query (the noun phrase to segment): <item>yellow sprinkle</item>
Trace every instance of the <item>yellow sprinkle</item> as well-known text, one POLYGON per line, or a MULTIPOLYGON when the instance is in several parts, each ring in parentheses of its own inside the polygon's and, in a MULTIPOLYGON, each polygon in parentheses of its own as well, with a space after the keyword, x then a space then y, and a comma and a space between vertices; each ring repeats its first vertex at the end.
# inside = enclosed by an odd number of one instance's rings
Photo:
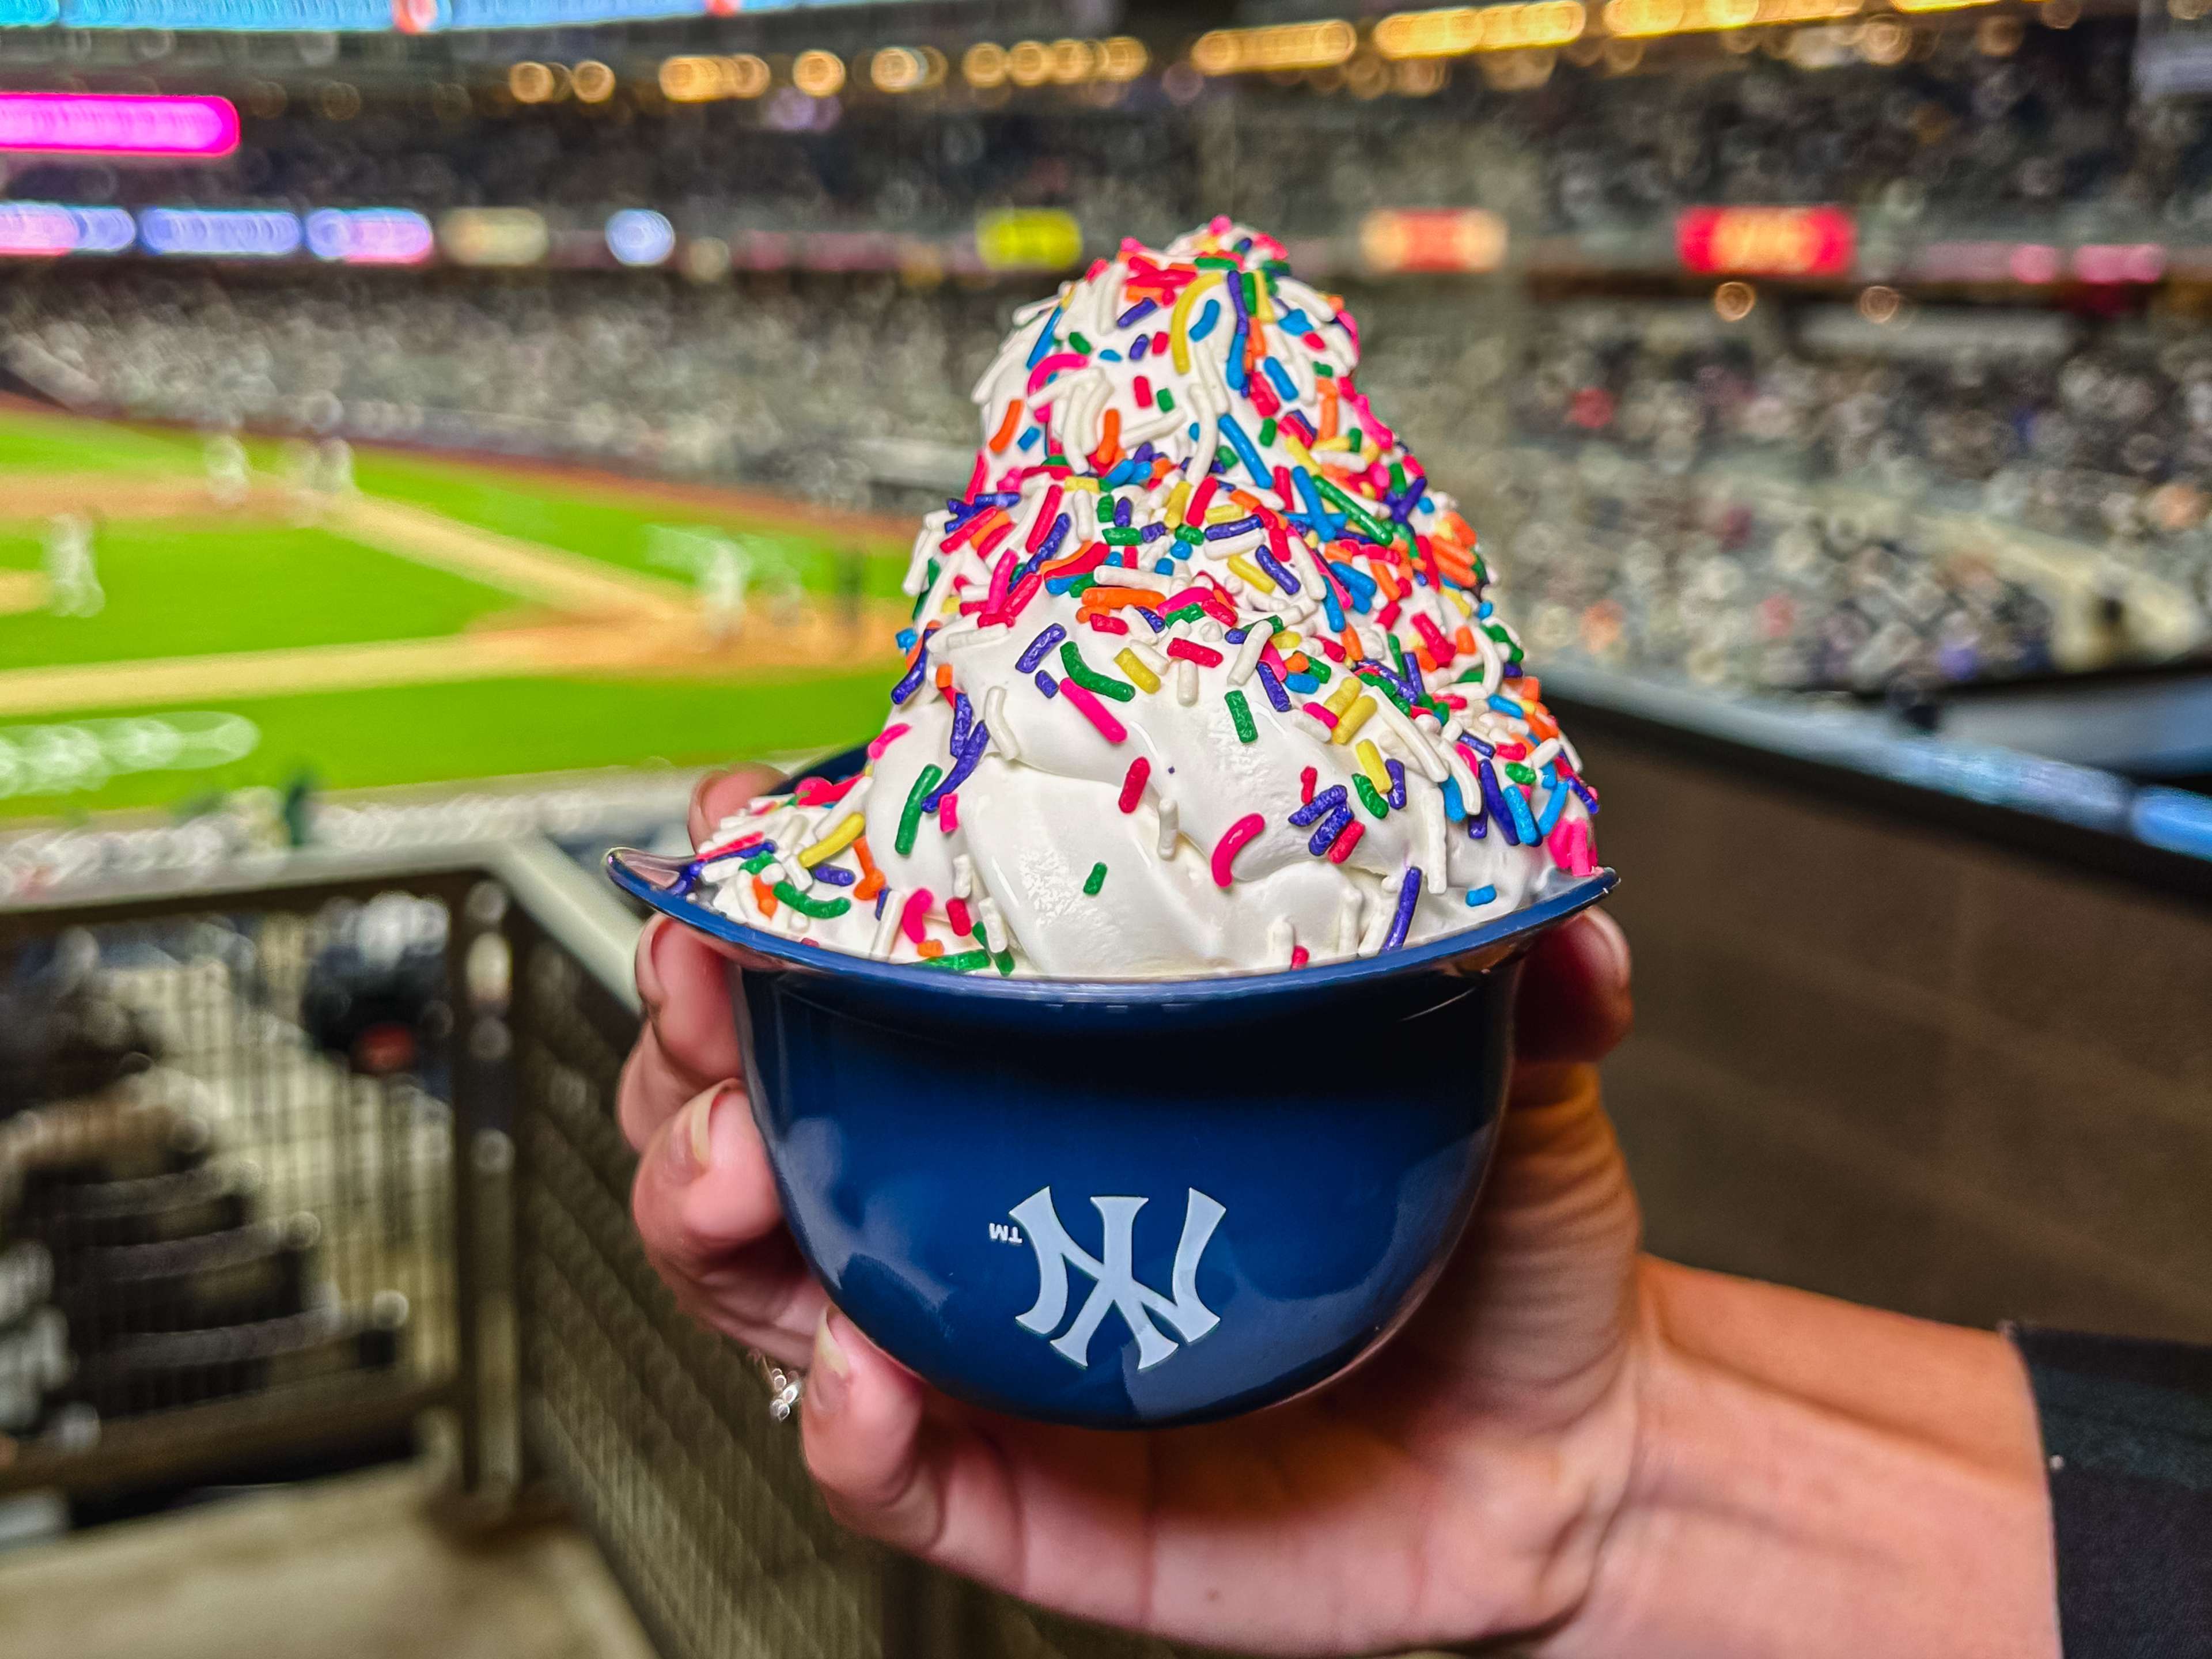
POLYGON ((1262 323, 1271 323, 1275 320, 1276 313, 1273 308, 1268 283, 1264 280, 1255 280, 1254 283, 1254 300, 1253 314, 1255 320, 1262 323))
POLYGON ((1338 744, 1349 744, 1360 728, 1375 712, 1376 703, 1372 696, 1362 696, 1340 714, 1333 734, 1333 741, 1338 744))
POLYGON ((1352 700, 1362 693, 1362 683, 1355 677, 1346 672, 1335 690, 1324 701, 1324 705, 1334 714, 1341 716, 1352 700))
POLYGON ((1092 493, 1098 493, 1101 488, 1100 481, 1095 477, 1070 477, 1061 481, 1065 489, 1087 491, 1092 493))
POLYGON ((1279 426, 1276 443, 1289 453, 1295 462, 1314 471, 1319 471, 1318 464, 1300 439, 1293 433, 1279 426))
POLYGON ((1171 490, 1165 505, 1164 514, 1165 521, 1172 525, 1182 523, 1185 507, 1193 487, 1188 480, 1179 480, 1171 490))
POLYGON ((1170 341, 1173 363, 1177 373, 1186 374, 1191 373, 1191 358, 1188 334, 1188 319, 1195 300, 1220 278, 1218 270, 1210 270, 1187 285, 1178 297, 1170 314, 1170 341))
POLYGON ((1226 562, 1230 569, 1243 580, 1267 593, 1277 592, 1277 585, 1264 571, 1247 559, 1243 554, 1232 554, 1226 562))
POLYGON ((1159 678, 1136 654, 1133 648, 1126 647, 1118 653, 1115 659, 1129 678, 1148 695, 1158 691, 1161 683, 1159 678))
POLYGON ((1346 450, 1350 447, 1349 439, 1341 434, 1321 439, 1311 447, 1314 453, 1318 453, 1346 450))
POLYGON ((829 834, 798 854, 798 861, 803 867, 810 869, 844 850, 854 842, 865 830, 865 815, 856 811, 848 815, 829 834))
POLYGON ((1237 505, 1213 505, 1208 508, 1205 521, 1208 526, 1241 519, 1250 516, 1247 509, 1237 505))
POLYGON ((1355 744, 1355 756, 1360 769, 1379 793, 1388 795, 1392 787, 1389 774, 1383 764, 1378 750, 1371 740, 1361 738, 1355 744))
POLYGON ((1273 637, 1273 643, 1278 652, 1286 657, 1298 649, 1302 641, 1302 636, 1294 630, 1285 629, 1278 631, 1273 637))

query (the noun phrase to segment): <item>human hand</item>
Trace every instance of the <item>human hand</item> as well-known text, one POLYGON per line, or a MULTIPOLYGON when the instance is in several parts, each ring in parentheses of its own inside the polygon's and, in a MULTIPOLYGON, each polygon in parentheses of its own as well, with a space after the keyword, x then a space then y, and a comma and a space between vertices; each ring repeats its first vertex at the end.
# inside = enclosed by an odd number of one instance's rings
MULTIPOLYGON (((634 1207, 649 1255, 689 1312, 785 1364, 811 1366, 802 1418, 809 1460, 833 1509, 848 1524, 1011 1593, 1091 1618, 1216 1644, 1288 1651, 1350 1651, 1534 1629, 1571 1616, 1592 1578, 1598 1545, 1626 1487, 1636 1426, 1630 1375, 1638 1212, 1597 1094, 1594 1064, 1627 1030, 1629 953, 1616 925, 1593 912, 1546 937, 1528 963, 1516 1039, 1516 1067, 1490 1186, 1463 1243, 1421 1311, 1375 1361, 1341 1382, 1276 1410, 1205 1428, 1133 1435, 1067 1430, 1000 1418, 939 1396, 885 1356, 830 1307, 784 1228, 765 1154, 744 1102, 721 953, 696 933, 656 923, 640 943, 638 978, 649 1019, 623 1079, 622 1124, 643 1154, 634 1207)), ((738 774, 704 784, 692 815, 695 837, 765 781, 738 774)))

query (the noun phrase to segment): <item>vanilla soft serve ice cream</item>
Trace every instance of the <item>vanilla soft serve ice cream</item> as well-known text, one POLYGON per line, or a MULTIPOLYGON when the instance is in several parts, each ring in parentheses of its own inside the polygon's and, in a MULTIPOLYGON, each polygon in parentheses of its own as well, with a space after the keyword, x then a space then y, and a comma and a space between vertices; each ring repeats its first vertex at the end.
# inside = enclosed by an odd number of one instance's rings
POLYGON ((1025 310, 976 389, 984 435, 966 495, 925 519, 906 584, 916 604, 890 714, 859 776, 763 798, 715 827, 692 877, 729 916, 836 949, 954 970, 1115 979, 1285 969, 1401 948, 1505 915, 1594 868, 1589 823, 1597 804, 1493 602, 1473 532, 1355 386, 1358 331, 1340 303, 1297 281, 1272 240, 1221 220, 1158 252, 1133 243, 1025 310))

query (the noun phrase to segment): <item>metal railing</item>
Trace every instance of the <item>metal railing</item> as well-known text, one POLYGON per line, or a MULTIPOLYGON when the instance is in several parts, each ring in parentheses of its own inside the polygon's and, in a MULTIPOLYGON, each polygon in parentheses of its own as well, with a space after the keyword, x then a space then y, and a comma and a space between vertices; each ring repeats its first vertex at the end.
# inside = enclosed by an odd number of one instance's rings
POLYGON ((1 1025, 44 1031, 44 1047, 0 1048, 0 1411, 3 1414, 0 1489, 78 1492, 240 1478, 283 1457, 385 1445, 426 1419, 453 1425, 457 1484, 479 1520, 542 1492, 557 1498, 592 1534, 665 1659, 1134 1658, 1172 1650, 1037 1613, 854 1540, 830 1520, 805 1469, 796 1425, 771 1420, 764 1387, 741 1350, 684 1315, 647 1264, 629 1219, 635 1159, 614 1121, 615 1086, 641 1019, 630 971, 637 919, 593 876, 535 842, 406 864, 295 860, 274 881, 21 907, 0 916, 1 1025))

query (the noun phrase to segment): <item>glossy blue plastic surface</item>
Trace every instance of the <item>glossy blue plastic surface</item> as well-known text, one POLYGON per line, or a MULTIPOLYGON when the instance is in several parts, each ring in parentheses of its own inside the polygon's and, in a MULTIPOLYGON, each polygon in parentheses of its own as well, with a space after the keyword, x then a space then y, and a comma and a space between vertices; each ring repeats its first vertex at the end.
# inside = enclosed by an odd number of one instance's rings
MULTIPOLYGON (((1152 1427, 1213 1419, 1273 1403, 1328 1379, 1358 1360, 1412 1311, 1455 1242, 1476 1200, 1502 1105, 1517 959, 1537 933, 1602 897, 1615 878, 1603 871, 1498 922, 1377 958, 1304 969, 1186 981, 1064 981, 952 974, 833 953, 736 923, 682 894, 671 861, 619 852, 609 859, 615 880, 651 905, 741 949, 732 982, 753 1102, 793 1232, 838 1305, 880 1346, 950 1394, 1022 1417, 1101 1427, 1152 1427)), ((815 769, 835 778, 858 763, 848 755, 815 769)))

